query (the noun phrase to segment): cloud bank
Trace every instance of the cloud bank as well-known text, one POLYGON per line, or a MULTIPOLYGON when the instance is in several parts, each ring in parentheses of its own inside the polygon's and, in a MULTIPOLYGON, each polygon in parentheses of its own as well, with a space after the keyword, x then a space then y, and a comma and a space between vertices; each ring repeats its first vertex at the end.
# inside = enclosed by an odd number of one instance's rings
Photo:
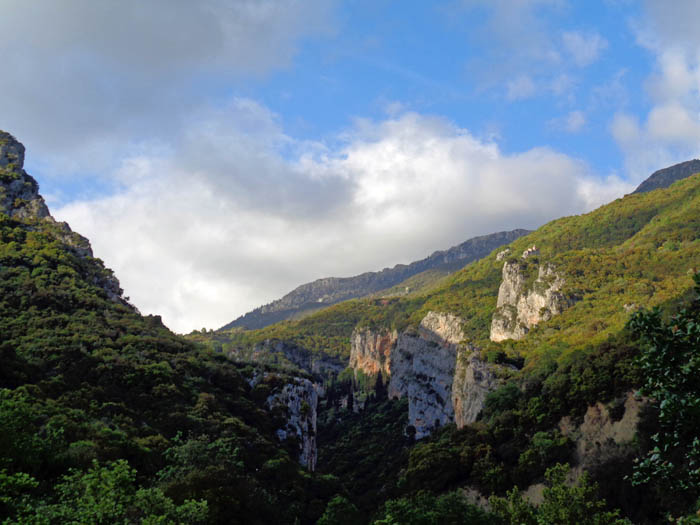
POLYGON ((277 116, 252 100, 235 98, 223 109, 191 115, 191 125, 170 147, 126 157, 113 177, 126 183, 121 191, 108 197, 72 203, 54 212, 92 239, 96 253, 115 269, 128 295, 143 311, 161 313, 167 325, 178 331, 220 326, 263 302, 277 298, 299 284, 324 276, 345 276, 414 260, 481 234, 519 227, 534 227, 561 215, 588 210, 630 189, 618 180, 601 181, 590 174, 583 163, 544 147, 513 155, 504 154, 496 143, 479 140, 470 133, 441 118, 405 112, 383 121, 360 120, 337 137, 334 146, 298 141, 284 133, 277 116))

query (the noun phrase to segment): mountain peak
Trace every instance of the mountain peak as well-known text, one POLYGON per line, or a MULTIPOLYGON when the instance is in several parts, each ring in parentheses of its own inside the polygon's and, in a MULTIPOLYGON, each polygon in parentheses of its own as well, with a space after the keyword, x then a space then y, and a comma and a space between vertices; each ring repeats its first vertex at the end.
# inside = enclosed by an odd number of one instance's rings
POLYGON ((22 169, 24 164, 24 159, 25 149, 24 145, 17 141, 15 137, 4 131, 0 130, 0 168, 3 168, 9 165, 13 165, 18 169, 22 169))
POLYGON ((44 200, 39 193, 39 186, 36 180, 24 171, 23 167, 24 163, 25 147, 10 134, 0 130, 0 212, 5 213, 11 217, 18 219, 46 219, 51 217, 44 200))
POLYGON ((675 182, 700 172, 700 160, 696 159, 692 159, 669 167, 658 170, 641 183, 633 193, 643 193, 662 188, 666 188, 675 182))

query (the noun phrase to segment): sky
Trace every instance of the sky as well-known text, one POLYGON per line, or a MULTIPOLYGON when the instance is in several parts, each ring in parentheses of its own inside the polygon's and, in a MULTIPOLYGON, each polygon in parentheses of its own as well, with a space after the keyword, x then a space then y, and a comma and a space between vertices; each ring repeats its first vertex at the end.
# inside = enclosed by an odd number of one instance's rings
POLYGON ((700 156, 700 2, 693 0, 435 0, 102 0, 0 0, 0 127, 16 136, 28 148, 25 169, 37 179, 53 215, 90 239, 95 253, 118 275, 127 296, 144 313, 160 314, 171 329, 183 333, 202 328, 217 328, 259 305, 272 301, 305 282, 328 276, 348 276, 416 260, 476 236, 516 228, 535 228, 558 217, 586 212, 630 192, 655 169, 700 156))

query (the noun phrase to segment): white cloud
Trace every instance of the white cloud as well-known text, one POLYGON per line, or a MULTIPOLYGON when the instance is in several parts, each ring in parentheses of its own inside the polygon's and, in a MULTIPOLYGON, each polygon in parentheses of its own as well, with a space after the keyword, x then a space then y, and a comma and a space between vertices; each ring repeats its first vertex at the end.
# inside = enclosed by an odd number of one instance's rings
POLYGON ((521 75, 507 82, 507 93, 506 95, 507 99, 512 101, 526 99, 535 95, 536 89, 534 82, 529 76, 521 75))
POLYGON ((0 21, 0 55, 3 61, 3 77, 0 86, 0 125, 19 136, 30 138, 28 146, 42 153, 42 160, 50 164, 54 173, 81 171, 90 174, 102 172, 113 167, 120 157, 118 149, 158 136, 168 139, 170 130, 187 127, 182 115, 204 97, 213 98, 222 84, 234 82, 242 77, 259 76, 290 65, 301 39, 308 36, 326 34, 331 26, 335 0, 200 0, 127 0, 102 2, 90 0, 3 0, 0 21))
POLYGON ((607 48, 608 44, 607 40, 597 33, 586 34, 579 31, 571 31, 562 33, 562 42, 566 50, 576 64, 580 67, 584 67, 589 65, 596 61, 599 57, 601 52, 607 48))
POLYGON ((550 120, 548 123, 551 128, 565 131, 569 133, 577 133, 582 130, 586 123, 586 117, 584 112, 580 110, 575 110, 562 117, 550 120))
POLYGON ((569 133, 575 133, 581 130, 586 123, 585 115, 581 110, 576 110, 569 113, 566 119, 565 128, 569 133))
POLYGON ((639 119, 623 112, 617 112, 610 126, 613 135, 625 156, 626 167, 633 180, 639 181, 655 170, 700 155, 700 41, 695 22, 700 15, 700 4, 694 1, 682 0, 675 1, 671 10, 668 3, 657 0, 649 0, 644 3, 644 12, 642 18, 636 21, 637 41, 656 56, 656 71, 649 77, 646 86, 651 102, 651 106, 646 116, 639 119))
POLYGON ((222 325, 245 311, 277 297, 304 282, 328 275, 351 275, 421 258, 434 250, 449 247, 477 234, 519 227, 535 227, 557 216, 590 209, 625 190, 617 181, 600 181, 589 174, 584 164, 544 147, 506 156, 495 143, 484 141, 443 119, 405 112, 380 122, 361 120, 344 133, 337 148, 297 141, 285 134, 274 114, 248 99, 235 99, 222 111, 199 112, 191 116, 189 129, 169 147, 125 157, 121 168, 113 177, 130 182, 121 192, 106 198, 75 202, 54 212, 92 240, 96 254, 118 273, 127 294, 145 312, 162 313, 167 324, 178 331, 222 325))

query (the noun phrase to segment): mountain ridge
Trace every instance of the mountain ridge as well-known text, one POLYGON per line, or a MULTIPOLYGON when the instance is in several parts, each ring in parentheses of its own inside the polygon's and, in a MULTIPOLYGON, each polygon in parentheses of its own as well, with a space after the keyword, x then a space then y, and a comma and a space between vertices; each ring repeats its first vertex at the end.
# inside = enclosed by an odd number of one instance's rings
POLYGON ((262 328, 271 324, 296 317, 306 311, 317 310, 347 300, 364 296, 390 288, 420 273, 430 270, 439 270, 447 273, 460 269, 470 262, 480 259, 498 247, 509 243, 529 233, 530 230, 516 229, 474 237, 458 245, 445 250, 437 250, 426 258, 407 264, 400 264, 375 272, 365 272, 356 276, 341 278, 334 277, 322 278, 299 286, 281 298, 253 310, 220 328, 221 332, 238 326, 250 329, 262 328))
POLYGON ((666 188, 675 182, 700 172, 700 160, 696 159, 686 161, 655 171, 637 187, 633 193, 642 193, 651 191, 662 188, 666 188))

